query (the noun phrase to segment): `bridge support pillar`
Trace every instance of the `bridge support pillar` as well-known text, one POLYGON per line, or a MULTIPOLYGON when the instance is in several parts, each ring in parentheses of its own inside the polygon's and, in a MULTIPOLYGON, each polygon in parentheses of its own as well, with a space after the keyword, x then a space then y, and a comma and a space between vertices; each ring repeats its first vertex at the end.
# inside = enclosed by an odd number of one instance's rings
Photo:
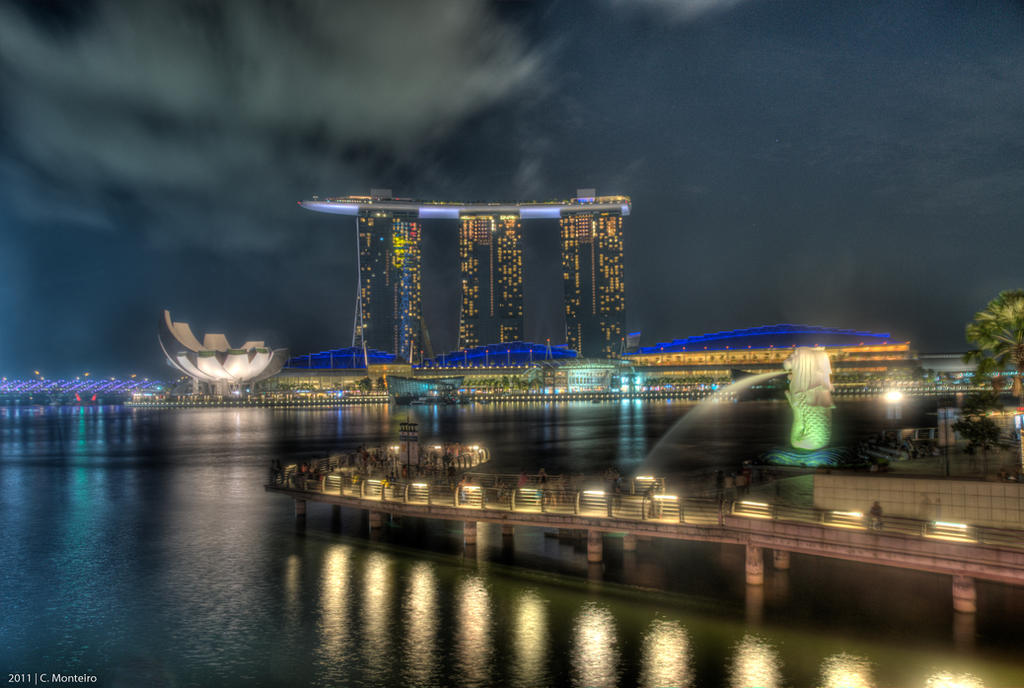
POLYGON ((602 532, 595 530, 588 530, 587 543, 587 557, 589 563, 600 563, 603 559, 603 536, 602 532))
POLYGON ((633 534, 628 533, 624 535, 623 542, 623 551, 628 552, 635 552, 637 548, 637 536, 633 534))
POLYGON ((761 547, 750 545, 746 545, 746 563, 745 567, 746 573, 746 583, 749 585, 762 585, 764 580, 763 569, 763 551, 761 547))
POLYGON ((463 526, 464 532, 464 545, 476 545, 477 541, 477 522, 473 521, 465 521, 463 526))
POLYGON ((384 519, 384 513, 375 511, 369 511, 369 525, 371 530, 376 530, 383 527, 384 519))
POLYGON ((295 499, 294 508, 296 518, 305 518, 307 511, 307 505, 306 500, 295 499))
POLYGON ((954 575, 952 578, 952 589, 954 610, 958 612, 969 613, 975 613, 977 610, 977 603, 975 583, 973 577, 954 575))
POLYGON ((503 537, 509 537, 514 535, 514 525, 504 525, 504 523, 501 527, 501 533, 503 537))
POLYGON ((788 551, 780 550, 773 550, 773 568, 780 570, 790 570, 790 554, 788 551))

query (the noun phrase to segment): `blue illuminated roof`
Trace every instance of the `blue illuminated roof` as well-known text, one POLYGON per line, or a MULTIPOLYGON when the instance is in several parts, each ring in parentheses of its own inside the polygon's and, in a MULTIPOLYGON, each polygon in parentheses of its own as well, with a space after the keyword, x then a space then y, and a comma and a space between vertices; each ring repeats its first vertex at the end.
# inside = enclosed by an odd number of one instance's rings
POLYGON ((897 342, 887 333, 882 333, 791 324, 779 324, 770 326, 726 331, 688 337, 641 348, 634 355, 680 352, 684 351, 756 348, 788 348, 798 346, 848 346, 888 344, 897 342))
MULTIPOLYGON (((284 369, 362 369, 366 367, 364 359, 363 349, 359 347, 348 347, 293 357, 286 362, 284 369)), ((367 349, 366 357, 371 365, 395 363, 395 355, 377 349, 367 349)))
POLYGON ((485 345, 449 352, 424 361, 417 367, 436 368, 459 368, 492 366, 497 367, 521 367, 545 361, 575 359, 578 353, 563 345, 549 347, 545 345, 527 342, 517 341, 485 345))

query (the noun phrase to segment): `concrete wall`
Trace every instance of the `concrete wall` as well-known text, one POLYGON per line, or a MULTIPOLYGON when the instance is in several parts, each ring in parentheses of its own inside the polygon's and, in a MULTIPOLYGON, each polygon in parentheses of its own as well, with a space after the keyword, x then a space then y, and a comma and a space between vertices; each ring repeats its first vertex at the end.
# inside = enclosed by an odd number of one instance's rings
POLYGON ((928 520, 942 520, 984 526, 1015 528, 1024 528, 1024 484, 1016 483, 937 479, 878 475, 859 475, 815 474, 814 479, 814 506, 820 509, 868 512, 874 501, 879 501, 885 515, 898 516, 928 520))

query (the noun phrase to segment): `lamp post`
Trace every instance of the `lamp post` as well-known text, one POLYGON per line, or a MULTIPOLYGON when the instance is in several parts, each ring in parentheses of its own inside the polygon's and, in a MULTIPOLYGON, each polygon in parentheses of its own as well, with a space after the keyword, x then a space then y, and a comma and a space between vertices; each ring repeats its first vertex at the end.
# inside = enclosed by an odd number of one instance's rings
POLYGON ((944 451, 945 473, 947 477, 950 475, 950 467, 949 446, 951 442, 951 426, 957 417, 957 410, 949 405, 952 401, 948 398, 943 398, 941 396, 937 402, 937 422, 942 433, 941 439, 944 451))

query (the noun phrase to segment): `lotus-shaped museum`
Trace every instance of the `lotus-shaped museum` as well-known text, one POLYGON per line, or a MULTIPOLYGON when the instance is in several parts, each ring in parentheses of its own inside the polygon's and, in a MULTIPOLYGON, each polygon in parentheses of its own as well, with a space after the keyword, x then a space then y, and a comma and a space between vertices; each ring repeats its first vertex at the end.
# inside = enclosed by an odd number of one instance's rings
POLYGON ((171 365, 195 380, 213 385, 218 392, 222 393, 228 389, 260 381, 278 373, 287 359, 287 349, 270 349, 261 341, 247 341, 239 348, 232 348, 223 334, 204 334, 202 343, 195 337, 187 323, 173 322, 169 311, 165 310, 159 324, 159 338, 161 346, 171 365))

